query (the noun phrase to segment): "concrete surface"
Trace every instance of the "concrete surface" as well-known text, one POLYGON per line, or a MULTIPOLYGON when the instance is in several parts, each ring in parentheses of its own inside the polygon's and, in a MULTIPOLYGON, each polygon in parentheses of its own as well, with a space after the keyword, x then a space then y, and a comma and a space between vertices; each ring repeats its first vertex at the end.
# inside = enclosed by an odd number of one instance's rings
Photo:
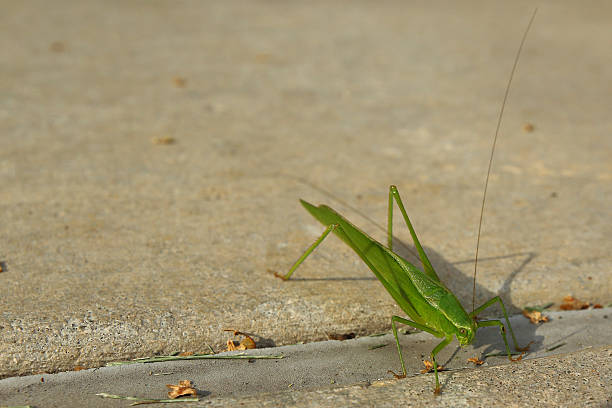
POLYGON ((522 362, 510 363, 506 357, 490 357, 485 359, 485 364, 476 369, 466 358, 505 351, 498 329, 492 328, 481 329, 473 345, 461 349, 455 342, 440 353, 439 362, 449 370, 441 373, 442 396, 434 398, 432 394, 434 383, 433 375, 420 375, 423 360, 440 341, 427 333, 416 333, 400 336, 409 378, 396 382, 387 370, 400 370, 393 334, 342 341, 331 341, 248 351, 254 355, 284 355, 281 360, 211 360, 181 361, 108 367, 56 374, 9 378, 0 381, 0 404, 27 404, 39 407, 56 407, 77 406, 100 407, 127 406, 129 402, 99 398, 97 393, 137 396, 143 398, 165 398, 166 384, 178 384, 179 380, 189 379, 195 384, 202 405, 233 406, 240 404, 278 406, 291 405, 324 406, 348 405, 355 398, 367 405, 376 403, 411 402, 416 406, 523 406, 537 398, 540 406, 550 406, 557 403, 568 406, 602 406, 612 402, 612 371, 609 362, 612 352, 609 341, 612 336, 612 308, 570 312, 547 312, 550 322, 535 326, 522 316, 514 316, 511 321, 521 345, 534 341, 522 362))
MULTIPOLYGON (((260 346, 273 346, 326 339, 329 332, 369 334, 389 329, 391 315, 401 311, 353 253, 335 238, 325 243, 289 283, 276 280, 266 270, 285 270, 323 229, 299 206, 298 198, 330 204, 380 240, 385 222, 388 185, 397 183, 419 236, 441 277, 467 307, 471 302, 471 271, 482 188, 493 129, 515 51, 534 4, 530 2, 387 2, 383 3, 155 2, 3 1, 0 16, 0 265, 0 377, 98 367, 109 361, 177 351, 199 352, 224 346, 226 327, 254 333, 260 346), (173 137, 172 145, 152 141, 173 137)), ((560 301, 565 294, 606 305, 611 303, 612 225, 609 221, 612 186, 611 142, 612 72, 610 2, 544 1, 524 51, 505 115, 485 216, 476 301, 500 294, 514 313, 523 306, 560 301), (532 133, 522 130, 525 122, 535 125, 532 133)), ((409 236, 398 220, 395 237, 411 248, 409 236)), ((413 261, 407 249, 397 251, 413 261)))

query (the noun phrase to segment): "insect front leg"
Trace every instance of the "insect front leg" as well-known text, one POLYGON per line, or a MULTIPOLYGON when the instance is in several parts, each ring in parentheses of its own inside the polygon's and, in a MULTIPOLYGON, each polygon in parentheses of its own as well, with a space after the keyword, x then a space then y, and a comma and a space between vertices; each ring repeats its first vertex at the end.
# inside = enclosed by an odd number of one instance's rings
POLYGON ((284 280, 288 280, 296 269, 302 264, 309 255, 313 252, 315 248, 319 246, 324 239, 334 230, 340 226, 337 224, 333 224, 328 226, 324 232, 321 235, 304 253, 293 265, 288 272, 284 276, 274 271, 270 271, 277 277, 284 280))
MULTIPOLYGON (((477 308, 471 313, 470 312, 470 317, 474 317, 476 316, 485 309, 493 305, 495 302, 499 302, 501 307, 508 327, 514 344, 515 349, 519 351, 528 351, 529 345, 523 348, 519 347, 513 330, 505 307, 500 297, 496 296, 477 308)), ((506 341, 506 347, 508 351, 509 358, 512 360, 508 346, 506 341)), ((483 327, 485 322, 478 322, 478 327, 483 327)), ((505 341, 505 331, 503 331, 502 334, 505 341)), ((488 324, 485 326, 498 325, 496 324, 488 324)), ((493 323, 493 320, 489 321, 493 323)), ((500 324, 502 322, 498 321, 500 324)))
POLYGON ((487 321, 477 322, 477 327, 498 326, 500 327, 500 332, 502 336, 508 356, 510 361, 519 361, 522 359, 523 353, 517 358, 513 360, 511 353, 508 343, 505 331, 505 328, 503 324, 500 320, 491 320, 487 321))

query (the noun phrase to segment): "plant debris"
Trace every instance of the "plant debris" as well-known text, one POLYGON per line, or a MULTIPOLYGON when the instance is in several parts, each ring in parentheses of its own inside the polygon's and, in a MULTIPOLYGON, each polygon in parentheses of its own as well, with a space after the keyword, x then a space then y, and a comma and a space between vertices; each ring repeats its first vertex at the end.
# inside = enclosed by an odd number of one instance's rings
POLYGON ((529 319, 532 324, 537 324, 543 322, 548 322, 549 318, 548 317, 543 315, 540 311, 535 310, 529 311, 525 308, 522 312, 522 313, 525 317, 529 319))
POLYGON ((173 84, 178 88, 183 88, 185 87, 187 83, 187 79, 182 77, 174 77, 173 80, 173 84))
POLYGON ((176 142, 175 138, 167 136, 163 136, 165 137, 155 137, 151 139, 151 142, 156 145, 170 145, 175 143, 176 142))
MULTIPOLYGON (((426 373, 433 371, 434 367, 434 365, 431 361, 427 360, 424 360, 423 362, 425 366, 425 369, 421 370, 422 375, 423 374, 426 373)), ((438 365, 437 368, 438 371, 443 371, 445 367, 438 365)))
POLYGON ((561 343, 550 347, 545 350, 547 351, 552 351, 561 347, 565 345, 566 345, 565 341, 564 343, 561 343))
POLYGON ((354 331, 349 333, 341 333, 343 334, 335 333, 327 333, 328 339, 333 340, 337 340, 342 341, 352 339, 354 339, 356 335, 355 335, 354 331))
POLYGON ((474 357, 466 359, 468 360, 466 361, 471 362, 478 366, 478 365, 482 365, 484 362, 484 361, 477 358, 477 357, 474 357))
POLYGON ((590 302, 584 302, 577 299, 570 295, 563 297, 563 302, 560 306, 561 310, 581 310, 586 309, 590 306, 590 302))
MULTIPOLYGON (((495 353, 490 353, 483 356, 483 360, 484 359, 491 357, 506 357, 508 353, 504 352, 497 352, 495 353)), ((520 357, 517 359, 512 361, 519 361, 525 353, 526 352, 511 352, 510 355, 513 356, 517 355, 520 357)))
POLYGON ((187 356, 171 356, 171 355, 147 357, 124 361, 109 362, 105 366, 115 366, 131 364, 146 363, 153 363, 166 361, 185 360, 212 359, 248 359, 246 360, 255 359, 280 359, 284 358, 284 355, 249 355, 241 353, 241 354, 228 355, 198 354, 187 356))
POLYGON ((527 133, 530 133, 534 131, 534 125, 530 123, 524 123, 522 127, 523 131, 527 133))
POLYGON ((224 331, 233 331, 233 335, 236 336, 241 335, 245 337, 240 341, 238 345, 231 339, 227 339, 227 351, 245 350, 250 349, 255 349, 256 347, 255 341, 247 334, 233 329, 224 329, 224 331))
POLYGON ((543 312, 544 310, 549 308, 555 304, 552 302, 551 302, 544 305, 528 306, 526 306, 522 309, 529 312, 536 311, 543 312))
POLYGON ((190 380, 181 380, 178 385, 167 384, 166 387, 168 387, 171 391, 168 392, 168 398, 175 399, 181 396, 190 395, 197 396, 197 392, 192 386, 190 380))
POLYGON ((200 400, 197 397, 193 398, 171 399, 152 399, 117 395, 105 393, 98 393, 95 395, 105 398, 118 399, 136 401, 129 405, 132 406, 145 404, 160 403, 173 403, 192 402, 196 402, 200 400))

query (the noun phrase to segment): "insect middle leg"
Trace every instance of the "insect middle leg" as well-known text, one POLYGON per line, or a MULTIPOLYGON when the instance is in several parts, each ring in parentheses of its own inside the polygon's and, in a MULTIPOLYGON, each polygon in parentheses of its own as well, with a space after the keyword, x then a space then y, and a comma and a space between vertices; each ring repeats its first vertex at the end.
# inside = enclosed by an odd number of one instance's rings
POLYGON ((389 189, 388 212, 388 248, 392 251, 392 229, 393 207, 394 198, 398 206, 410 233, 426 274, 435 280, 440 281, 419 241, 415 231, 405 209, 397 188, 395 185, 391 185, 389 189))
POLYGON ((437 337, 446 337, 443 341, 434 348, 431 353, 431 357, 433 361, 436 384, 435 393, 438 394, 440 390, 437 367, 438 365, 435 357, 437 353, 449 344, 452 340, 452 336, 444 336, 444 334, 436 331, 426 326, 395 315, 392 318, 392 327, 402 368, 402 374, 398 375, 390 371, 396 378, 405 378, 407 374, 397 332, 396 322, 402 323, 407 325, 427 332, 437 337))

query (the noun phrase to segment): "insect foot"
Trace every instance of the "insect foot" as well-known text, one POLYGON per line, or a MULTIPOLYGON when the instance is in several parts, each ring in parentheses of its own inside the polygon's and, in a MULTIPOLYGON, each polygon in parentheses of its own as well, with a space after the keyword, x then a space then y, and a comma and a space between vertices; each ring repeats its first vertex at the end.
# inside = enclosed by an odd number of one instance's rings
POLYGON ((532 343, 533 345, 534 341, 532 340, 524 347, 517 347, 517 351, 525 352, 529 350, 532 343))
POLYGON ((530 341, 525 347, 516 347, 517 350, 522 352, 521 353, 516 359, 514 359, 510 356, 512 355, 509 355, 509 360, 513 362, 517 362, 522 360, 523 357, 529 349, 532 343, 534 343, 534 341, 530 341))
POLYGON ((282 275, 277 272, 270 269, 267 269, 267 272, 272 274, 276 277, 285 281, 289 279, 285 276, 287 275, 282 275))
POLYGON ((392 374, 396 379, 401 379, 406 378, 406 374, 397 374, 391 370, 388 370, 388 373, 392 374))
MULTIPOLYGON (((423 361, 425 368, 421 370, 422 375, 423 374, 434 371, 434 363, 428 360, 425 360, 423 361)), ((443 371, 445 370, 443 366, 438 365, 437 367, 437 371, 443 371)))

